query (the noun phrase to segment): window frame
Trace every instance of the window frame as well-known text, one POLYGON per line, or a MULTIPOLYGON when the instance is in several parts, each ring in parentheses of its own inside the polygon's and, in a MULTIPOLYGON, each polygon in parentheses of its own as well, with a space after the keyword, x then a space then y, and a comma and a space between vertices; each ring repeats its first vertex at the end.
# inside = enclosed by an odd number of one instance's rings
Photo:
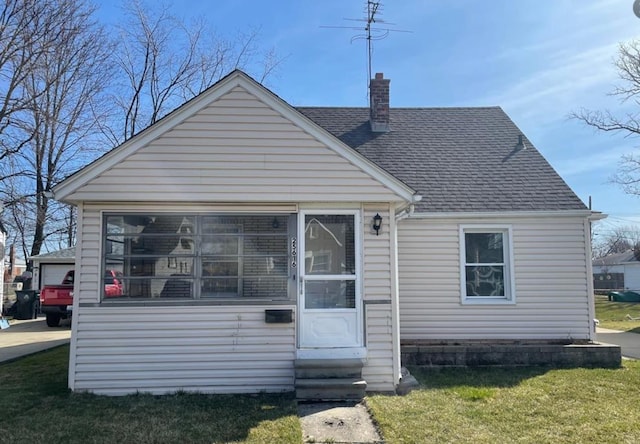
MULTIPOLYGON (((206 255, 202 250, 201 243, 203 238, 212 235, 206 233, 202 230, 203 220, 209 217, 264 217, 268 218, 283 217, 288 219, 288 225, 295 224, 296 213, 278 211, 268 212, 231 212, 171 211, 167 212, 154 210, 141 212, 135 211, 101 211, 101 238, 100 265, 101 274, 99 296, 100 304, 109 305, 216 305, 259 305, 287 304, 295 301, 296 293, 291 291, 289 283, 290 277, 290 268, 284 277, 286 292, 284 297, 244 297, 240 288, 237 295, 224 297, 209 297, 202 294, 202 286, 204 279, 202 267, 206 255), (107 220, 111 217, 125 217, 130 216, 151 217, 160 215, 165 216, 175 216, 194 219, 193 230, 189 235, 195 243, 194 252, 189 257, 193 258, 193 268, 191 297, 166 298, 158 297, 138 297, 110 298, 106 297, 104 288, 105 280, 104 273, 111 268, 108 263, 108 258, 114 254, 108 247, 108 236, 128 236, 108 233, 107 220)), ((275 234, 283 237, 287 246, 286 256, 288 264, 291 253, 288 246, 291 238, 291 233, 288 229, 275 234)), ((244 252, 238 252, 238 259, 240 265, 244 259, 244 252)), ((162 279, 157 277, 148 277, 149 280, 162 279)), ((239 237, 244 239, 243 232, 239 237)), ((239 270, 240 275, 245 275, 239 270)), ((243 281, 241 276, 238 281, 243 281)))
POLYGON ((513 246, 512 226, 501 224, 461 224, 459 227, 460 295, 462 305, 514 305, 516 301, 513 246), (468 264, 466 261, 466 233, 493 234, 502 233, 503 253, 503 261, 504 296, 473 296, 467 295, 467 289, 466 268, 468 264))

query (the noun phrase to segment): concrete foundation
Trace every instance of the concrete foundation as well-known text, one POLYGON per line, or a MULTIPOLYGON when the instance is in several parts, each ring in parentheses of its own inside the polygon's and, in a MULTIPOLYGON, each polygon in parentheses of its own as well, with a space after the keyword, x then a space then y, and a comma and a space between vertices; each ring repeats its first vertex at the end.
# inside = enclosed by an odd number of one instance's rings
POLYGON ((414 343, 401 345, 402 366, 452 367, 498 366, 502 367, 519 366, 544 366, 562 368, 589 367, 596 367, 613 368, 620 367, 622 358, 620 347, 616 345, 593 343, 572 344, 550 343, 524 343, 520 342, 504 343, 463 343, 457 342, 453 344, 414 343))

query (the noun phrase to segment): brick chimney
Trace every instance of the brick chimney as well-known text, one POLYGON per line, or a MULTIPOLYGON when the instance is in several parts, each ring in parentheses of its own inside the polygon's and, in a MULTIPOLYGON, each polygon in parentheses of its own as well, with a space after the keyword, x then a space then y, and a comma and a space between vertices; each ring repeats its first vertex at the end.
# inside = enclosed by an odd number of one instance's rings
POLYGON ((389 96, 389 88, 390 80, 382 78, 384 77, 383 73, 376 73, 375 78, 370 80, 370 118, 371 130, 374 132, 390 132, 389 96))

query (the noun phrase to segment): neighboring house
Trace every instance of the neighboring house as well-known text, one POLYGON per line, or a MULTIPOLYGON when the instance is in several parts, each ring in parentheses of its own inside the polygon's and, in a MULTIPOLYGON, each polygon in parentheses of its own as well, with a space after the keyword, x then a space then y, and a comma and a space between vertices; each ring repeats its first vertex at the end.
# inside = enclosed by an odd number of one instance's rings
POLYGON ((588 341, 594 338, 589 219, 598 218, 578 198, 500 108, 389 108, 389 80, 378 73, 371 82, 371 108, 293 107, 240 71, 234 71, 203 93, 55 187, 55 198, 78 206, 78 237, 69 376, 70 389, 115 395, 143 391, 162 393, 180 390, 219 393, 282 391, 309 386, 304 376, 310 367, 362 366, 358 373, 371 391, 394 391, 401 377, 400 344, 478 341, 588 341), (123 272, 124 297, 108 300, 103 298, 101 277, 107 268, 123 272))
POLYGON ((67 272, 75 267, 75 247, 73 247, 52 252, 39 254, 28 258, 33 261, 33 268, 32 289, 37 290, 41 289, 46 285, 56 285, 61 283, 67 272))
POLYGON ((639 256, 632 250, 621 253, 617 253, 598 258, 593 260, 593 268, 594 288, 597 290, 640 290, 640 263, 639 256))

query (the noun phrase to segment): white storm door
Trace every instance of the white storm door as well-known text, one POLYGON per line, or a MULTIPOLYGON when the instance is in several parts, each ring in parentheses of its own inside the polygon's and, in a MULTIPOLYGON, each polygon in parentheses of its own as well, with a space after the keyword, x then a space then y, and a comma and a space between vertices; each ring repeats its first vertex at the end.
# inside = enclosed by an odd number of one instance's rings
POLYGON ((362 343, 361 325, 360 280, 360 243, 359 214, 355 211, 315 212, 309 211, 301 213, 299 239, 301 240, 299 266, 300 279, 299 286, 299 319, 298 328, 300 348, 337 348, 360 347, 362 343))

